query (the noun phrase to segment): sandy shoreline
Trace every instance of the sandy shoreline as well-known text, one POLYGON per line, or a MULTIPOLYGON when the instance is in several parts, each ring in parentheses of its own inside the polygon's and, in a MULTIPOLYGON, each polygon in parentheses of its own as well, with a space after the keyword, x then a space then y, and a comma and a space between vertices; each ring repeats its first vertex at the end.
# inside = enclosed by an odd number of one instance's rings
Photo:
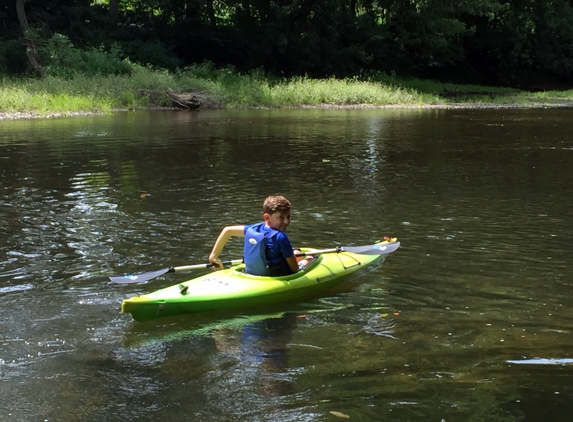
POLYGON ((46 118, 72 117, 75 116, 86 116, 99 114, 101 113, 83 112, 62 112, 43 114, 38 113, 34 112, 0 112, 0 121, 7 120, 33 119, 46 118))
MULTIPOLYGON (((573 102, 564 102, 562 103, 539 103, 521 104, 467 103, 435 104, 411 105, 391 105, 377 106, 368 104, 346 105, 324 104, 316 106, 284 107, 290 109, 294 108, 307 109, 512 109, 573 108, 573 102)), ((80 112, 57 112, 53 113, 21 112, 4 112, 0 111, 0 121, 8 121, 12 120, 68 117, 81 116, 102 115, 102 113, 82 111, 80 112)), ((183 109, 177 108, 151 108, 147 110, 188 111, 183 109)), ((114 110, 114 112, 127 111, 125 110, 114 110)), ((250 107, 253 108, 261 108, 259 107, 250 107)))

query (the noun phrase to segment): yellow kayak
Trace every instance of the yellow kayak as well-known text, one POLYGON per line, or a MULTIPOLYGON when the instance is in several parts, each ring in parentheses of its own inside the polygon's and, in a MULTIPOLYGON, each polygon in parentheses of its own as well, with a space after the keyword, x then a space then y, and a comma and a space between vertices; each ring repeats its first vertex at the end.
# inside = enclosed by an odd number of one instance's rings
POLYGON ((135 320, 142 321, 162 317, 226 309, 243 308, 285 301, 323 291, 353 279, 380 266, 388 254, 396 250, 400 245, 396 238, 388 238, 372 245, 355 247, 341 247, 325 250, 320 250, 309 248, 302 249, 302 253, 316 255, 314 259, 307 268, 291 275, 279 277, 256 276, 245 273, 243 263, 226 269, 209 273, 148 294, 127 298, 122 303, 121 311, 132 315, 135 320))

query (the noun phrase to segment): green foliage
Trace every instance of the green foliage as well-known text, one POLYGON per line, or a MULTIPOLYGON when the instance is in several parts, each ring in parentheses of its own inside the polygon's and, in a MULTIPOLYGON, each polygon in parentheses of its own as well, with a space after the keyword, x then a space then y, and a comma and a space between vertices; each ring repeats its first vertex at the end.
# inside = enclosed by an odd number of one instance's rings
POLYGON ((4 80, 0 96, 0 110, 7 112, 23 112, 34 113, 42 115, 44 114, 82 112, 111 112, 111 103, 107 100, 97 100, 92 97, 85 95, 69 94, 64 92, 56 93, 51 93, 46 90, 45 80, 41 81, 33 80, 27 80, 8 83, 4 80))
POLYGON ((196 64, 188 66, 178 72, 179 76, 184 78, 189 77, 209 80, 214 81, 222 79, 229 75, 234 75, 237 71, 231 66, 229 66, 218 68, 213 63, 208 61, 205 61, 200 64, 196 64))
POLYGON ((515 90, 469 85, 456 85, 421 79, 405 79, 378 72, 362 79, 356 78, 338 79, 334 78, 314 79, 306 77, 281 78, 266 75, 261 69, 244 74, 227 67, 218 69, 210 63, 187 67, 175 73, 134 65, 131 75, 89 75, 76 73, 73 79, 54 76, 48 76, 42 79, 0 79, 0 112, 31 112, 41 115, 57 113, 86 112, 109 112, 113 109, 171 106, 170 98, 163 94, 165 90, 193 92, 212 98, 224 105, 243 107, 288 107, 311 106, 341 107, 397 106, 419 107, 429 104, 446 104, 453 102, 470 104, 477 103, 519 104, 523 106, 541 106, 570 103, 573 99, 573 91, 540 93, 532 94, 515 90), (450 99, 446 93, 461 94, 450 99))
POLYGON ((133 108, 135 103, 135 95, 132 91, 128 90, 124 90, 122 94, 123 96, 123 101, 125 105, 129 108, 133 108))
POLYGON ((129 61, 121 58, 121 49, 118 44, 114 44, 107 51, 103 46, 95 47, 91 47, 85 50, 77 49, 65 35, 55 34, 50 38, 46 40, 38 39, 37 44, 38 50, 42 63, 44 63, 47 74, 53 76, 57 76, 66 79, 72 78, 78 73, 92 76, 97 75, 127 75, 131 74, 133 67, 129 61))
POLYGON ((4 41, 0 40, 0 74, 23 74, 26 70, 27 64, 27 60, 24 49, 18 40, 10 40, 4 41))
POLYGON ((281 104, 294 106, 303 105, 370 105, 379 106, 400 104, 405 105, 423 104, 423 96, 413 90, 400 87, 355 79, 338 80, 333 78, 321 80, 314 80, 307 78, 295 78, 272 88, 272 94, 273 102, 277 105, 281 104))
POLYGON ((157 40, 141 41, 143 40, 133 40, 122 43, 122 48, 126 56, 129 57, 130 61, 143 65, 150 65, 156 67, 167 69, 174 70, 180 65, 179 59, 167 49, 165 45, 161 41, 157 40))
MULTIPOLYGON (((237 69, 244 75, 255 69, 282 77, 348 78, 377 72, 461 83, 484 83, 516 86, 544 82, 570 82, 573 72, 573 5, 570 0, 516 0, 508 3, 497 0, 324 0, 230 0, 223 2, 199 0, 131 0, 121 3, 118 19, 110 16, 107 1, 73 0, 35 0, 26 4, 26 10, 41 60, 49 74, 71 79, 78 73, 86 75, 130 75, 134 70, 134 64, 173 71, 206 62, 215 63, 216 69, 201 65, 193 71, 213 74, 207 79, 235 86, 237 97, 249 101, 243 89, 248 83, 244 81, 223 80, 225 69, 237 69)), ((23 73, 27 67, 26 58, 17 40, 20 29, 14 8, 3 8, 0 12, 4 25, 0 29, 0 73, 23 73)), ((255 102, 268 100, 268 87, 246 88, 255 102)))
POLYGON ((493 16, 487 19, 478 19, 474 21, 476 29, 475 34, 464 46, 468 53, 468 59, 482 75, 486 75, 502 84, 518 86, 543 85, 543 81, 552 82, 560 81, 567 82, 573 73, 573 32, 571 24, 573 20, 573 6, 569 0, 518 0, 499 8, 493 16))

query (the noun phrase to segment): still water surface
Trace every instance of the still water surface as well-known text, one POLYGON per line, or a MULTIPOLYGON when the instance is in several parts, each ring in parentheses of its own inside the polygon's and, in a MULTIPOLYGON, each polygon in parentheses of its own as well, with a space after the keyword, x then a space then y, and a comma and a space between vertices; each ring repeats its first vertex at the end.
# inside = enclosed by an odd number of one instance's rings
MULTIPOLYGON (((142 112, 105 116, 0 122, 0 421, 147 421, 170 420, 225 421, 416 421, 568 421, 573 410, 573 273, 569 264, 572 247, 573 110, 354 110, 204 111, 198 113, 142 112), (107 276, 204 262, 223 225, 251 223, 260 220, 262 199, 269 194, 285 194, 296 207, 289 235, 296 245, 326 248, 338 245, 366 245, 386 235, 397 236, 403 245, 378 270, 322 296, 265 308, 188 316, 138 323, 118 311, 123 298, 176 283, 191 274, 173 274, 142 285, 113 285, 107 276)), ((241 241, 230 241, 221 258, 241 257, 241 241)))

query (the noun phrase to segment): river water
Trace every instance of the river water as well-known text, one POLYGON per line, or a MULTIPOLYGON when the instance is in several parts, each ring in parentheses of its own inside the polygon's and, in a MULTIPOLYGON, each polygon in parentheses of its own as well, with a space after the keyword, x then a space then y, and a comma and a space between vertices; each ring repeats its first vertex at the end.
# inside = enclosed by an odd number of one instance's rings
MULTIPOLYGON (((567 421, 573 409, 573 273, 570 264, 573 197, 573 110, 396 110, 233 110, 188 112, 141 112, 102 116, 0 122, 0 421, 332 421, 567 421), (295 206, 289 234, 295 245, 327 248, 339 245, 367 245, 387 235, 397 236, 403 245, 378 270, 320 296, 263 308, 186 316, 139 323, 120 311, 121 299, 173 284, 198 273, 168 275, 144 284, 116 285, 106 279, 112 275, 204 262, 222 226, 260 221, 263 197, 272 194, 285 194, 295 206)), ((234 260, 242 255, 239 240, 228 243, 221 258, 234 260)))

